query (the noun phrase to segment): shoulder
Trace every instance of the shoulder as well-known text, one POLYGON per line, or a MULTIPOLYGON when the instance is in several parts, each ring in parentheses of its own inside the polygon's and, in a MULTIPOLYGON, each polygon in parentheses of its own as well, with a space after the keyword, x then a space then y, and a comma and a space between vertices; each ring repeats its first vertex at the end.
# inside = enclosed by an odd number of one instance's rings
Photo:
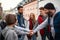
POLYGON ((13 35, 15 32, 12 30, 8 30, 7 33, 9 35, 13 35))
POLYGON ((60 15, 60 12, 57 12, 56 15, 60 15))
POLYGON ((60 17, 60 12, 57 12, 55 16, 56 17, 60 17))
POLYGON ((59 20, 60 20, 60 12, 57 12, 54 18, 54 19, 59 20))
POLYGON ((41 14, 40 16, 39 14, 38 18, 42 18, 41 14))
POLYGON ((42 16, 38 16, 38 20, 43 20, 42 16))
POLYGON ((19 13, 16 13, 17 16, 19 16, 19 13))
POLYGON ((11 36, 12 37, 17 36, 16 32, 13 30, 8 30, 7 33, 7 35, 5 35, 10 37, 11 36))

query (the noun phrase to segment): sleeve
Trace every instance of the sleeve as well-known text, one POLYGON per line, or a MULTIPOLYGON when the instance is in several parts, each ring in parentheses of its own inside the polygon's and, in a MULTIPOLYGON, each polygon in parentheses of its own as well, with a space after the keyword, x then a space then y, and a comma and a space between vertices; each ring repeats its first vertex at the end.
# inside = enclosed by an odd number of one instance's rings
POLYGON ((18 35, 23 34, 30 34, 28 32, 20 30, 21 29, 14 28, 15 31, 18 35))
POLYGON ((29 21, 27 20, 25 20, 25 28, 28 29, 29 29, 29 21))
POLYGON ((45 27, 46 27, 46 26, 48 23, 48 17, 46 20, 39 25, 38 25, 36 29, 34 29, 34 33, 35 33, 41 29, 45 27))
POLYGON ((30 33, 22 31, 21 31, 20 30, 20 34, 25 34, 25 35, 30 33))
POLYGON ((33 29, 35 29, 38 25, 38 21, 36 21, 36 22, 33 29))
POLYGON ((23 28, 15 25, 15 28, 19 29, 19 30, 28 32, 31 31, 27 28, 23 28))

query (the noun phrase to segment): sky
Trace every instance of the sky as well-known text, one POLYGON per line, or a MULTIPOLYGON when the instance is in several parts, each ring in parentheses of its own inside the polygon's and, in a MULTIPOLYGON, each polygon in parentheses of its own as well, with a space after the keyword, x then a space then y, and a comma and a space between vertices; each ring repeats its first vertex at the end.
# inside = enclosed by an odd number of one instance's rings
POLYGON ((17 6, 18 3, 22 1, 23 0, 0 0, 0 3, 2 3, 3 10, 7 10, 12 9, 17 6))

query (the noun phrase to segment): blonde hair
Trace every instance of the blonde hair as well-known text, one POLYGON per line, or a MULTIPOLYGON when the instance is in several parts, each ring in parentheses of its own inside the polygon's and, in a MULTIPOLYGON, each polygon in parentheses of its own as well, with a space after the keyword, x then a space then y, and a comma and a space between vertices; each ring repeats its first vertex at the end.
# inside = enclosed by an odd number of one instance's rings
POLYGON ((30 17, 31 19, 31 13, 33 17, 34 24, 36 22, 35 15, 34 13, 32 13, 31 12, 30 17))

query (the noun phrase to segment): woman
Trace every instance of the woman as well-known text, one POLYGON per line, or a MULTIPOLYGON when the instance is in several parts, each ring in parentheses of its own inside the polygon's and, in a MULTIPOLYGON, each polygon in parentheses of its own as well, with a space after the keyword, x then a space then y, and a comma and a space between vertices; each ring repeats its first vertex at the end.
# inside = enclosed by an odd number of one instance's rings
MULTIPOLYGON (((30 15, 29 22, 29 30, 33 30, 34 26, 35 28, 36 21, 35 16, 32 12, 30 15)), ((36 36, 37 38, 37 33, 33 34, 35 35, 27 35, 28 39, 29 40, 37 40, 36 36)))

